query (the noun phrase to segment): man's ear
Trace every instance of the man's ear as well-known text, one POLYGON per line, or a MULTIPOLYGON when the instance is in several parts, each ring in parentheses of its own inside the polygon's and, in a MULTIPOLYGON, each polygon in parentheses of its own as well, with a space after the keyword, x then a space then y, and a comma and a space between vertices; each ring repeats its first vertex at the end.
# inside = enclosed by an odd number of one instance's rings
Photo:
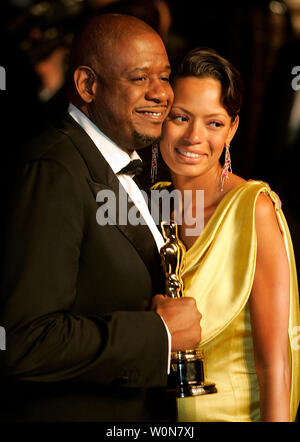
POLYGON ((96 77, 93 71, 87 66, 80 66, 74 71, 73 78, 75 87, 77 92, 83 101, 88 104, 92 102, 94 98, 96 89, 96 77))

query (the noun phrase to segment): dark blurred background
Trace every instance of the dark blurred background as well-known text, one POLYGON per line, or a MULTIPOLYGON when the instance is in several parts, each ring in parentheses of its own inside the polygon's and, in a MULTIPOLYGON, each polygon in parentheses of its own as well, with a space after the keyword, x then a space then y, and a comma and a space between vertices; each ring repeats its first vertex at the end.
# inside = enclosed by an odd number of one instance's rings
MULTIPOLYGON (((297 151, 300 145, 300 75, 298 82, 296 77, 300 72, 300 0, 277 1, 261 0, 244 1, 144 0, 121 1, 111 0, 7 0, 1 2, 1 13, 0 64, 6 71, 6 84, 0 81, 0 89, 1 129, 1 159, 0 182, 3 207, 7 201, 13 182, 13 172, 26 142, 43 128, 47 121, 52 120, 65 112, 68 104, 64 88, 69 49, 75 31, 85 19, 94 14, 105 12, 119 12, 138 16, 158 31, 164 39, 171 61, 189 49, 198 46, 212 47, 238 67, 243 77, 245 88, 244 101, 240 117, 240 128, 233 142, 231 151, 233 171, 247 179, 260 179, 268 182, 280 197, 292 236, 299 269, 300 254, 298 178, 300 174, 297 151)), ((6 215, 2 213, 2 222, 6 215)))
POLYGON ((43 129, 46 122, 60 116, 65 112, 68 102, 65 94, 64 85, 69 49, 74 33, 83 21, 91 15, 103 12, 120 12, 138 16, 155 28, 164 39, 171 61, 188 49, 198 46, 212 47, 236 65, 242 74, 245 86, 244 102, 241 113, 239 131, 232 144, 232 160, 234 172, 246 178, 266 180, 280 196, 293 238, 297 263, 300 259, 298 176, 299 178, 297 149, 300 143, 300 91, 300 77, 297 83, 296 73, 300 73, 300 0, 276 1, 260 0, 244 1, 230 0, 226 1, 158 0, 7 0, 1 2, 0 64, 6 71, 6 84, 0 84, 0 90, 1 132, 1 157, 0 182, 3 205, 12 184, 12 173, 26 141, 43 129), (299 66, 298 71, 292 75, 292 68, 299 66))
POLYGON ((147 22, 161 34, 166 44, 171 61, 187 50, 196 46, 207 46, 213 48, 236 65, 241 72, 245 83, 245 93, 239 131, 232 144, 232 155, 233 171, 245 177, 266 180, 280 196, 291 229, 298 263, 300 246, 299 229, 299 204, 297 178, 299 174, 296 150, 299 145, 300 108, 300 83, 292 72, 293 67, 300 66, 300 0, 276 1, 261 0, 243 1, 232 0, 215 2, 184 0, 41 0, 7 0, 1 2, 0 64, 6 71, 6 85, 0 84, 0 89, 1 129, 1 187, 3 199, 7 193, 7 172, 10 165, 14 166, 26 141, 43 129, 46 122, 63 114, 68 104, 64 88, 69 48, 75 31, 87 17, 102 12, 120 12, 138 16, 147 22))

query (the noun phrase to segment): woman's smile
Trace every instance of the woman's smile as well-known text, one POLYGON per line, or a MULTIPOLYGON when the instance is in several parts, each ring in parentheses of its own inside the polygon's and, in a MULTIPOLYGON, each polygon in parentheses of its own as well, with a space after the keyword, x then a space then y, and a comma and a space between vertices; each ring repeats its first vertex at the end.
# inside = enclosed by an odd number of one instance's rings
POLYGON ((175 147, 175 152, 180 160, 184 162, 186 164, 196 164, 200 161, 205 157, 208 155, 202 152, 198 152, 189 150, 186 150, 182 148, 175 147))

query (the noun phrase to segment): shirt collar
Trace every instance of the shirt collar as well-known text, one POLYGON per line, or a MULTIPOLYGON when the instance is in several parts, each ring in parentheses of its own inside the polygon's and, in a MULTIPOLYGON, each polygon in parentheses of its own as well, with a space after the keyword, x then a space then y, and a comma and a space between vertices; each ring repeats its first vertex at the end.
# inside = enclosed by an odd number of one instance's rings
POLYGON ((82 112, 75 106, 70 102, 68 109, 68 111, 71 116, 85 131, 90 137, 104 158, 108 163, 112 169, 116 174, 131 161, 135 159, 141 159, 137 152, 135 151, 128 153, 123 150, 116 144, 111 140, 82 112))

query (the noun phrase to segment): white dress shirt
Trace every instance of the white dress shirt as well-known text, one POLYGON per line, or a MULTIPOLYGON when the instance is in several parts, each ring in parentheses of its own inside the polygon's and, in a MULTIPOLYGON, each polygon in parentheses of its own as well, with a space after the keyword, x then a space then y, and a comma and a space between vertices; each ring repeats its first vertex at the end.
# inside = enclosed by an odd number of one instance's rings
MULTIPOLYGON (((133 179, 133 175, 123 174, 119 173, 121 169, 127 165, 132 160, 140 158, 136 151, 128 153, 123 150, 119 147, 102 132, 87 116, 71 103, 69 103, 68 111, 71 116, 84 130, 92 140, 114 172, 125 190, 136 207, 137 207, 149 228, 153 236, 159 251, 164 243, 164 240, 153 219, 148 208, 148 206, 139 188, 133 179)), ((169 345, 169 357, 168 372, 169 374, 170 364, 171 336, 164 321, 163 321, 167 330, 169 345)))
POLYGON ((148 226, 152 234, 157 245, 158 251, 163 246, 164 240, 151 215, 147 204, 139 188, 133 179, 133 175, 123 174, 119 173, 121 169, 127 165, 132 160, 140 158, 136 151, 128 153, 121 149, 95 126, 91 120, 71 103, 68 109, 69 113, 80 126, 85 130, 110 166, 129 196, 132 201, 139 210, 141 214, 148 226))

